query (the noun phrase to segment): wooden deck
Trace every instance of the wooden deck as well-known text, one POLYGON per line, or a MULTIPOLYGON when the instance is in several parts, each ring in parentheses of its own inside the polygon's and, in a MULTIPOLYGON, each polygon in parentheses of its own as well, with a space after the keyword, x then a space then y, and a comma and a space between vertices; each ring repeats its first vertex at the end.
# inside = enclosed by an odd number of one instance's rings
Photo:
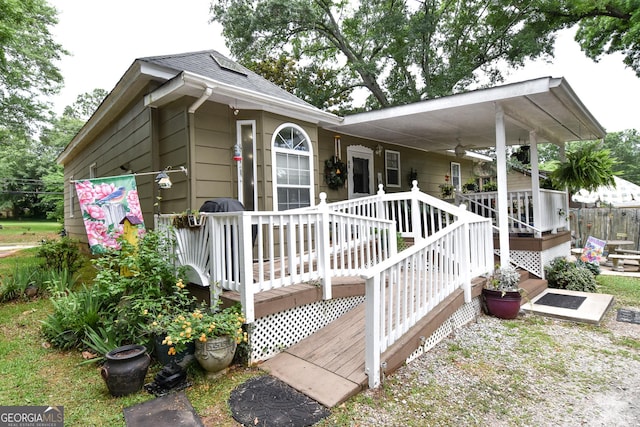
MULTIPOLYGON (((368 378, 365 372, 365 304, 363 303, 335 321, 298 343, 292 346, 260 365, 261 368, 325 406, 330 408, 340 404, 367 387, 368 378)), ((387 350, 381 359, 387 361, 387 375, 403 365, 405 360, 420 344, 420 338, 431 334, 453 314, 464 302, 461 290, 445 300, 398 342, 387 350)), ((523 276, 521 285, 527 292, 528 298, 532 298, 546 289, 546 281, 523 276)), ((475 280, 472 290, 472 296, 477 297, 481 292, 482 285, 480 280, 475 280)))

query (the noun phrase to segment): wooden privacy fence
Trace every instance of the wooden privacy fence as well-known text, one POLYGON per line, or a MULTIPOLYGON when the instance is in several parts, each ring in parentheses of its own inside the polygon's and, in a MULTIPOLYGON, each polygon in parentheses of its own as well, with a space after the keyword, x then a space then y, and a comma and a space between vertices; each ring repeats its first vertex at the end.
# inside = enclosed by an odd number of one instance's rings
POLYGON ((571 208, 569 212, 569 218, 571 225, 573 242, 576 247, 583 247, 589 235, 604 240, 620 239, 633 241, 635 245, 624 248, 637 250, 640 246, 640 208, 603 208, 571 208))

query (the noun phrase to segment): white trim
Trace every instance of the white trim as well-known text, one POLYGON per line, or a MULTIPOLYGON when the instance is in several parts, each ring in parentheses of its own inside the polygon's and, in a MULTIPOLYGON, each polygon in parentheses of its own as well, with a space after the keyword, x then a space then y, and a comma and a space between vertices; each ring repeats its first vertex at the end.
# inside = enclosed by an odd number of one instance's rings
POLYGON ((347 148, 347 157, 348 179, 348 197, 349 199, 362 197, 372 195, 374 195, 374 156, 373 151, 371 148, 360 145, 349 145, 347 148), (369 173, 369 194, 357 193, 354 192, 353 169, 353 164, 352 159, 354 154, 356 154, 364 157, 370 162, 369 173))
MULTIPOLYGON (((309 188, 310 206, 315 206, 315 184, 314 177, 316 172, 314 169, 313 144, 307 132, 301 127, 294 123, 287 122, 282 124, 275 129, 272 135, 270 143, 271 157, 272 183, 273 202, 272 211, 278 211, 278 196, 277 191, 278 187, 277 180, 276 153, 298 154, 308 154, 309 160, 310 183, 308 187, 309 188), (291 127, 301 132, 307 141, 307 151, 300 151, 277 147, 274 146, 276 136, 278 135, 281 130, 288 127, 291 127)), ((306 184, 305 186, 287 186, 291 188, 307 188, 306 184)))
POLYGON ((461 164, 457 162, 450 162, 450 169, 451 183, 457 191, 460 191, 462 187, 462 179, 461 164), (454 166, 457 166, 457 174, 454 173, 454 166), (457 184, 455 183, 455 179, 457 176, 458 180, 457 184))
MULTIPOLYGON (((256 180, 257 174, 257 153, 256 140, 257 136, 256 131, 256 120, 238 120, 236 123, 236 144, 240 144, 241 150, 242 152, 242 139, 241 128, 245 125, 252 125, 252 152, 253 158, 252 167, 253 171, 252 172, 254 184, 253 201, 254 210, 258 210, 257 184, 256 180)), ((244 159, 239 162, 236 162, 237 170, 237 183, 238 199, 246 208, 243 184, 242 167, 244 159)))
POLYGON ((401 187, 402 178, 401 177, 401 159, 399 151, 391 150, 385 150, 385 162, 384 166, 385 172, 385 181, 387 187, 401 187), (389 160, 387 156, 388 154, 397 155, 397 168, 392 168, 397 171, 397 183, 393 184, 389 182, 389 177, 388 173, 389 169, 388 162, 389 160))

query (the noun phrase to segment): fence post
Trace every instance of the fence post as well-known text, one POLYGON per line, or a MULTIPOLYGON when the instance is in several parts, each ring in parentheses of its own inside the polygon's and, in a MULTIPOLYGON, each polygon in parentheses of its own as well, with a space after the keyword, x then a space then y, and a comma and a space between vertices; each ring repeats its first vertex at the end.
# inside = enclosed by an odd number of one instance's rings
POLYGON ((330 241, 329 208, 326 202, 327 195, 324 191, 319 194, 320 202, 317 207, 319 212, 318 237, 318 269, 322 279, 323 289, 323 299, 328 300, 332 298, 332 291, 330 259, 330 241))

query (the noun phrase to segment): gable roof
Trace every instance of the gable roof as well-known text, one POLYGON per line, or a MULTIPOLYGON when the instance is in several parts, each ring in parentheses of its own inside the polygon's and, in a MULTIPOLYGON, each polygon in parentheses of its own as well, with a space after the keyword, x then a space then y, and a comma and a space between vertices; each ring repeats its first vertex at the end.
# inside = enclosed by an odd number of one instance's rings
POLYGON ((226 104, 235 109, 247 109, 267 111, 316 124, 322 122, 336 124, 340 122, 342 118, 319 109, 283 89, 214 50, 202 51, 140 58, 136 59, 90 118, 58 157, 57 162, 62 165, 72 158, 86 144, 114 120, 142 89, 151 81, 162 84, 159 88, 146 95, 144 101, 146 106, 158 107, 185 96, 191 96, 197 100, 190 109, 191 113, 207 100, 226 104))
POLYGON ((312 109, 318 108, 306 102, 238 63, 231 60, 213 49, 204 51, 142 58, 138 60, 171 70, 177 75, 186 72, 209 79, 218 83, 245 89, 253 92, 260 93, 291 102, 312 109))

